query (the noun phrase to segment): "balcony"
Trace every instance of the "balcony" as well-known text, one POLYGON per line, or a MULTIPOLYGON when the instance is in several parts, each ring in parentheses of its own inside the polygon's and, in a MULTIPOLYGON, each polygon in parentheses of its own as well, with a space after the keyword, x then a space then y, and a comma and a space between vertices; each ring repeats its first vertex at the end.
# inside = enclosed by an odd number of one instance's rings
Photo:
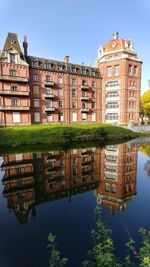
POLYGON ((89 100, 89 96, 81 96, 81 101, 88 101, 89 100))
POLYGON ((5 90, 0 90, 0 95, 10 95, 25 96, 29 96, 29 92, 27 91, 19 91, 5 90))
POLYGON ((13 76, 9 75, 0 75, 0 80, 5 81, 12 81, 17 82, 28 83, 29 79, 26 77, 13 76))
POLYGON ((55 108, 53 107, 45 107, 45 111, 48 112, 54 112, 55 110, 55 108))
POLYGON ((56 84, 52 81, 45 81, 44 84, 47 86, 52 87, 56 84))
POLYGON ((50 93, 46 93, 45 96, 45 98, 54 98, 56 96, 54 94, 50 93))
POLYGON ((83 84, 85 85, 81 85, 81 90, 88 90, 89 89, 89 85, 87 85, 83 84))
POLYGON ((20 111, 26 111, 30 110, 30 107, 28 106, 0 106, 0 110, 4 111, 2 110, 6 111, 4 110, 8 111, 10 110, 14 110, 17 111, 15 110, 20 111))
POLYGON ((89 108, 81 108, 81 112, 89 112, 89 108))

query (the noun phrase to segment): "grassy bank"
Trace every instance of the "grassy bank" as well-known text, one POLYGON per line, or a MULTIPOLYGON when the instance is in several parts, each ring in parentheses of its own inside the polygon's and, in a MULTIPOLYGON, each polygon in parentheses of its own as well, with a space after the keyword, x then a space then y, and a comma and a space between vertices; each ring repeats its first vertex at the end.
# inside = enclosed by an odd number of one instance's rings
POLYGON ((4 128, 0 128, 0 148, 15 147, 19 147, 27 145, 57 145, 87 142, 95 141, 101 143, 107 140, 121 140, 119 141, 127 140, 141 136, 141 134, 133 132, 127 129, 122 128, 105 124, 79 124, 75 125, 42 125, 22 126, 8 127, 4 128))

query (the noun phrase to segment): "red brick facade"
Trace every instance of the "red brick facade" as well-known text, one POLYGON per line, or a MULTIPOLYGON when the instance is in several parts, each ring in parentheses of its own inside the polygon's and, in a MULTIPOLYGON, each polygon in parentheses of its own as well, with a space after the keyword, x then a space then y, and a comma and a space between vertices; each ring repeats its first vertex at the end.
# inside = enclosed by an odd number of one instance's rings
POLYGON ((0 56, 0 125, 47 123, 83 123, 106 122, 110 123, 127 124, 131 122, 139 122, 139 100, 140 96, 141 62, 134 49, 132 42, 127 40, 119 39, 118 34, 114 32, 114 39, 110 41, 100 49, 95 67, 73 64, 69 63, 69 57, 66 55, 63 62, 36 57, 28 56, 28 46, 26 37, 23 43, 24 53, 21 50, 17 35, 9 32, 4 47, 0 56))

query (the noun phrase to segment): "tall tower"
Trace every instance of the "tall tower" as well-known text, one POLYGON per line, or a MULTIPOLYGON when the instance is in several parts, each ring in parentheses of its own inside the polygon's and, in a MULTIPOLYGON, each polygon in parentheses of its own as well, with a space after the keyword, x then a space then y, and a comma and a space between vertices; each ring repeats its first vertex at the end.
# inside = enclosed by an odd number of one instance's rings
POLYGON ((23 54, 19 43, 17 34, 13 33, 8 33, 2 52, 0 56, 0 125, 4 125, 25 124, 31 124, 30 113, 30 109, 29 86, 29 66, 25 59, 23 54))
POLYGON ((140 96, 141 74, 141 68, 142 62, 135 51, 133 41, 129 40, 120 39, 118 32, 113 32, 113 39, 99 49, 97 62, 99 67, 102 79, 102 122, 119 124, 138 123, 139 119, 139 104, 140 96))

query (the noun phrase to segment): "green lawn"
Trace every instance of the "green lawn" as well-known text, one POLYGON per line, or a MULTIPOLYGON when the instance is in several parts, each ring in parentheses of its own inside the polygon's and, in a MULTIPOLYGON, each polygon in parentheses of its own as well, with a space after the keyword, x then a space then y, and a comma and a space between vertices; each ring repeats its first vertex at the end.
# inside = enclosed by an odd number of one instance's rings
POLYGON ((103 142, 103 140, 122 140, 135 138, 142 134, 135 133, 127 129, 107 124, 70 124, 72 125, 64 124, 59 124, 43 125, 39 124, 39 125, 24 126, 2 127, 0 129, 0 147, 17 147, 27 145, 31 145, 44 144, 42 145, 51 144, 68 144, 89 141, 103 142))

